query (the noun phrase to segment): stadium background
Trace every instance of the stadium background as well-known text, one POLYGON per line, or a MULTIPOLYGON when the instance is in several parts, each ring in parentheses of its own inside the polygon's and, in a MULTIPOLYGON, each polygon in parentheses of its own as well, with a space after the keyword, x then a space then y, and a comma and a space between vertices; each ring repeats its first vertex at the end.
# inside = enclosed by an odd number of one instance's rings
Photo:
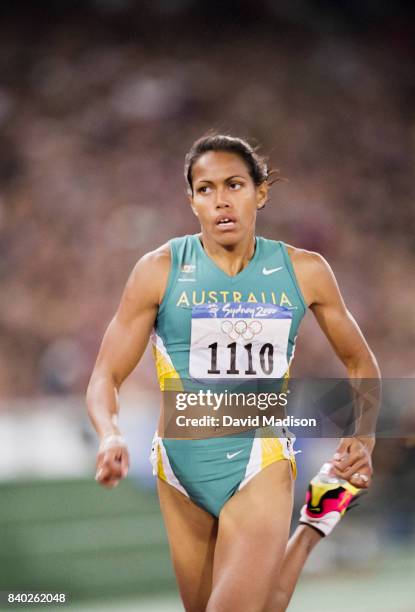
MULTIPOLYGON (((224 2, 181 0, 126 1, 120 0, 60 1, 35 3, 3 2, 0 9, 0 263, 1 285, 0 320, 0 589, 62 590, 71 594, 73 610, 180 610, 147 458, 157 410, 157 388, 150 353, 125 385, 122 396, 122 417, 133 460, 130 479, 113 492, 100 491, 92 479, 97 444, 85 416, 83 395, 102 334, 117 304, 126 278, 138 257, 173 236, 198 230, 186 201, 182 174, 183 158, 192 141, 211 127, 258 140, 272 163, 290 181, 273 186, 270 203, 258 218, 258 233, 323 253, 332 264, 347 302, 378 357, 383 375, 392 378, 414 378, 415 310, 414 306, 415 218, 413 173, 415 158, 414 10, 408 2, 255 1, 224 2)), ((380 440, 375 455, 377 477, 370 493, 335 533, 314 552, 289 610, 354 610, 408 612, 413 609, 415 452, 410 437, 380 440)), ((307 316, 297 348, 294 376, 341 376, 343 371, 311 317, 307 316)), ((296 505, 301 504, 306 484, 334 443, 302 443, 296 505)))

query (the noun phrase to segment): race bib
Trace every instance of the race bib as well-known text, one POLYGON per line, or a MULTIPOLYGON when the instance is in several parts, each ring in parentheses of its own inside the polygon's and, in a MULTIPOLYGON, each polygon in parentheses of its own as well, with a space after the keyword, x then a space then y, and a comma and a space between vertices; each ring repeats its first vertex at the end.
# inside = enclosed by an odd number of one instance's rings
POLYGON ((190 377, 199 379, 216 378, 282 378, 288 369, 287 354, 289 335, 292 319, 292 312, 286 308, 266 303, 248 303, 231 302, 222 304, 214 303, 193 306, 192 311, 191 340, 189 363, 190 377))

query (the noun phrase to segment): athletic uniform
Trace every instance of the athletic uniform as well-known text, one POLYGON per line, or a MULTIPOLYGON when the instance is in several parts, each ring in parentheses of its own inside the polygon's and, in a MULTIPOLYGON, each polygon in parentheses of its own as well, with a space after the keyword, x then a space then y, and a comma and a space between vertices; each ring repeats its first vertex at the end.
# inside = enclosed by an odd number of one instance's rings
MULTIPOLYGON (((179 392, 207 388, 219 382, 242 386, 247 381, 258 390, 279 390, 289 374, 289 367, 294 354, 298 328, 307 308, 297 282, 291 261, 284 243, 257 237, 254 255, 246 267, 236 276, 230 276, 220 269, 205 252, 198 234, 171 239, 171 267, 165 295, 159 309, 152 338, 156 367, 161 390, 172 388, 179 392)), ((251 431, 226 436, 203 439, 162 439, 156 432, 151 457, 154 474, 175 487, 214 516, 218 516, 222 507, 232 495, 269 464, 284 459, 290 460, 295 474, 295 464, 292 440, 283 429, 279 438, 272 430, 266 438, 263 429, 255 433, 251 431)))

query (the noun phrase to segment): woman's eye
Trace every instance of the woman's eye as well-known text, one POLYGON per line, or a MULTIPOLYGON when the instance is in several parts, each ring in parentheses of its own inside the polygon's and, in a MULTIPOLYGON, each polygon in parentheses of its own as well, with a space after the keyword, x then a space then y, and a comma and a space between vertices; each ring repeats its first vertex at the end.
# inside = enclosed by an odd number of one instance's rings
POLYGON ((207 186, 203 186, 198 189, 198 193, 205 194, 209 193, 209 187, 207 186))
POLYGON ((230 183, 230 186, 232 190, 237 190, 241 188, 243 186, 239 183, 230 183))

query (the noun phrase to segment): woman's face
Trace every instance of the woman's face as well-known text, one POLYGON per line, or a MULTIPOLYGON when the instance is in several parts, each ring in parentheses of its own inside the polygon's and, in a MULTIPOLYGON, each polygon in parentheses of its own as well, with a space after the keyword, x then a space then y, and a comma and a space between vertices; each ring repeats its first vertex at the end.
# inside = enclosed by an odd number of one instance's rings
POLYGON ((204 154, 196 161, 192 168, 193 188, 193 194, 190 198, 192 209, 199 219, 203 231, 220 244, 227 246, 234 245, 246 237, 248 233, 254 234, 256 217, 257 212, 265 203, 267 195, 267 187, 266 182, 257 187, 254 183, 249 173, 248 168, 242 158, 237 154, 226 152, 215 152, 211 151, 204 154))

